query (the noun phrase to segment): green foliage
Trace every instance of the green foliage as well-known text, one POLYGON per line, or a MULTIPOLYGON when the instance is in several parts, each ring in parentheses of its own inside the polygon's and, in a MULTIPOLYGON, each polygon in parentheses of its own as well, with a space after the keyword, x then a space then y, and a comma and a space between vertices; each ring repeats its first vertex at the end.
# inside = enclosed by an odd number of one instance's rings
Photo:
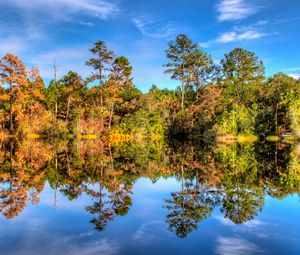
POLYGON ((216 123, 214 127, 218 134, 221 135, 231 134, 235 135, 242 134, 255 134, 255 126, 256 114, 257 114, 255 110, 252 110, 243 105, 240 106, 236 104, 233 104, 227 111, 223 111, 221 115, 216 119, 216 123))
POLYGON ((300 137, 300 99, 296 99, 298 100, 294 100, 290 105, 289 110, 289 116, 291 120, 291 127, 290 127, 293 133, 298 137, 300 137))
POLYGON ((263 63, 253 53, 240 48, 238 48, 227 54, 226 53, 224 58, 221 62, 223 77, 221 82, 224 89, 224 93, 225 97, 229 102, 233 100, 239 104, 246 104, 244 105, 249 106, 258 99, 259 91, 260 86, 262 86, 264 78, 264 70, 263 63))
POLYGON ((147 109, 141 109, 137 111, 132 115, 129 115, 125 116, 125 117, 121 123, 120 126, 125 133, 133 134, 137 139, 141 138, 159 137, 163 137, 164 135, 164 125, 163 120, 159 114, 157 113, 152 113, 145 110, 147 109))
POLYGON ((258 124, 258 132, 263 133, 274 134, 278 134, 287 132, 291 131, 291 116, 289 113, 294 102, 299 96, 299 87, 294 79, 282 73, 278 73, 272 77, 270 77, 263 87, 261 93, 260 103, 259 103, 261 110, 257 120, 258 124))

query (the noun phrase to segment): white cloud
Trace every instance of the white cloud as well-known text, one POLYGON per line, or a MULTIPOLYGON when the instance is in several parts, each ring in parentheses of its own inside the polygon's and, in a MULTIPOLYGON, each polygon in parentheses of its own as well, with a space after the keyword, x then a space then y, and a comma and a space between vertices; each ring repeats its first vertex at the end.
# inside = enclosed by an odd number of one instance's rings
POLYGON ((136 27, 143 35, 156 38, 163 38, 168 37, 174 35, 177 31, 172 25, 170 22, 167 22, 163 19, 159 19, 149 16, 144 16, 142 17, 136 17, 132 19, 132 21, 136 27))
POLYGON ((217 10, 219 14, 218 19, 219 21, 240 20, 244 19, 252 15, 258 11, 255 7, 248 3, 244 0, 221 0, 217 5, 217 10))
POLYGON ((119 6, 111 1, 107 0, 37 0, 12 0, 1 3, 2 9, 15 10, 18 15, 14 22, 10 19, 1 21, 0 26, 0 34, 1 52, 5 50, 9 52, 13 51, 17 53, 25 51, 25 47, 20 47, 21 41, 28 44, 34 51, 34 44, 38 48, 43 46, 42 42, 47 43, 53 39, 53 32, 64 29, 64 27, 59 25, 63 22, 70 22, 87 26, 93 26, 92 19, 108 19, 115 16, 119 13, 119 6), (11 47, 7 47, 8 43, 7 44, 8 39, 1 39, 3 38, 13 38, 9 40, 12 41, 11 47), (58 27, 53 26, 59 23, 58 27), (14 42, 15 37, 19 38, 14 42))
POLYGON ((62 235, 52 234, 40 231, 39 231, 38 227, 44 227, 41 229, 45 229, 44 224, 38 224, 33 230, 29 229, 25 229, 27 234, 25 238, 23 238, 21 244, 16 246, 5 254, 12 254, 19 255, 24 254, 24 250, 26 254, 41 254, 48 255, 55 254, 78 255, 93 255, 95 254, 112 255, 120 254, 120 246, 114 241, 106 239, 100 239, 96 240, 95 234, 85 233, 77 233, 77 235, 62 235), (37 244, 37 240, 40 240, 40 244, 37 244))
POLYGON ((257 31, 247 31, 245 32, 240 32, 242 33, 234 32, 226 32, 220 35, 216 40, 217 43, 227 43, 236 41, 249 40, 260 38, 266 35, 257 31))
POLYGON ((216 254, 223 255, 233 255, 231 254, 238 255, 255 254, 261 251, 258 246, 244 239, 238 238, 232 238, 224 237, 220 236, 219 238, 218 236, 217 243, 216 254))
POLYGON ((215 39, 211 41, 200 43, 200 47, 201 46, 206 48, 211 46, 211 45, 220 43, 222 44, 234 42, 252 40, 257 39, 266 36, 266 34, 255 30, 250 30, 248 31, 235 31, 225 32, 221 34, 215 39))
POLYGON ((135 242, 148 243, 154 244, 152 243, 162 242, 167 239, 171 237, 171 235, 169 231, 167 231, 165 224, 163 221, 153 221, 142 224, 132 237, 132 238, 135 242))
POLYGON ((224 216, 219 215, 214 218, 222 224, 222 225, 229 226, 235 226, 235 224, 229 219, 222 217, 224 216))
POLYGON ((80 21, 79 23, 80 25, 89 26, 91 27, 94 26, 94 23, 90 22, 80 21))
POLYGON ((300 79, 300 67, 298 66, 294 67, 292 67, 286 68, 282 70, 283 72, 287 73, 287 75, 297 80, 298 79, 300 79))
POLYGON ((242 225, 248 228, 254 228, 260 226, 265 225, 267 224, 263 222, 258 220, 254 220, 246 222, 242 225))
POLYGON ((119 11, 118 6, 110 1, 104 0, 45 0, 41 1, 31 0, 11 0, 6 4, 13 5, 26 11, 30 11, 45 12, 52 16, 60 19, 65 18, 67 14, 75 13, 86 14, 92 15, 100 18, 105 19, 119 11))
POLYGON ((289 75, 289 76, 297 80, 300 79, 300 73, 292 73, 287 75, 289 75))
POLYGON ((19 37, 11 37, 4 39, 0 38, 0 46, 1 44, 0 51, 0 57, 8 53, 11 53, 17 55, 23 53, 27 48, 28 50, 28 43, 23 39, 19 37))
POLYGON ((258 220, 252 220, 244 223, 240 225, 238 225, 234 224, 231 220, 220 215, 219 215, 214 218, 222 224, 222 225, 234 227, 244 227, 249 229, 249 228, 251 229, 259 226, 266 225, 266 223, 258 220))

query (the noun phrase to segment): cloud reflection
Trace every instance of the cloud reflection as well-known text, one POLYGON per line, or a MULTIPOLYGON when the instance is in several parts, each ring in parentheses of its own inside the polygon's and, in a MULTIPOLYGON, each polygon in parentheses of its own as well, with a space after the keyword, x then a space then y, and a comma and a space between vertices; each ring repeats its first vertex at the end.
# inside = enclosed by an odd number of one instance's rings
POLYGON ((217 240, 217 245, 216 252, 214 253, 221 255, 241 255, 252 254, 256 253, 261 252, 261 251, 258 246, 244 239, 239 238, 225 237, 220 236, 217 240))

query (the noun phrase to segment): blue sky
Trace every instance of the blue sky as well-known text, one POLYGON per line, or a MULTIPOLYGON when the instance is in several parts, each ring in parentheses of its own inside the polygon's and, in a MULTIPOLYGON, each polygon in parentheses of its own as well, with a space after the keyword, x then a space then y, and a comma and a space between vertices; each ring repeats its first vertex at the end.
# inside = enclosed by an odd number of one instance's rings
POLYGON ((242 47, 256 53, 264 62, 268 76, 281 71, 299 78, 300 72, 300 13, 300 0, 294 0, 158 0, 25 0, 0 0, 0 55, 10 52, 19 56, 28 67, 36 65, 47 82, 53 75, 53 62, 57 62, 59 77, 70 70, 76 71, 85 78, 91 70, 83 64, 90 56, 88 50, 96 40, 104 40, 116 54, 128 57, 134 67, 134 80, 137 87, 145 91, 155 84, 161 87, 175 88, 177 81, 171 81, 168 75, 165 75, 163 65, 167 60, 164 52, 167 47, 167 43, 181 33, 185 33, 195 41, 199 42, 202 49, 212 55, 216 62, 222 59, 223 55, 236 47, 242 47))

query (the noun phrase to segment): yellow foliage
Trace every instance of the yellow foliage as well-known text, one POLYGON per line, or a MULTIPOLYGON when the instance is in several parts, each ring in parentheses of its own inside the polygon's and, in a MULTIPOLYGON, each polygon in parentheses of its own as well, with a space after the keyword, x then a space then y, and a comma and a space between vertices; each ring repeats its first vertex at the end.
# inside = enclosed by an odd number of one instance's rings
POLYGON ((117 130, 112 130, 109 135, 109 142, 113 145, 117 145, 123 143, 129 142, 133 140, 133 135, 129 134, 125 134, 117 130))

